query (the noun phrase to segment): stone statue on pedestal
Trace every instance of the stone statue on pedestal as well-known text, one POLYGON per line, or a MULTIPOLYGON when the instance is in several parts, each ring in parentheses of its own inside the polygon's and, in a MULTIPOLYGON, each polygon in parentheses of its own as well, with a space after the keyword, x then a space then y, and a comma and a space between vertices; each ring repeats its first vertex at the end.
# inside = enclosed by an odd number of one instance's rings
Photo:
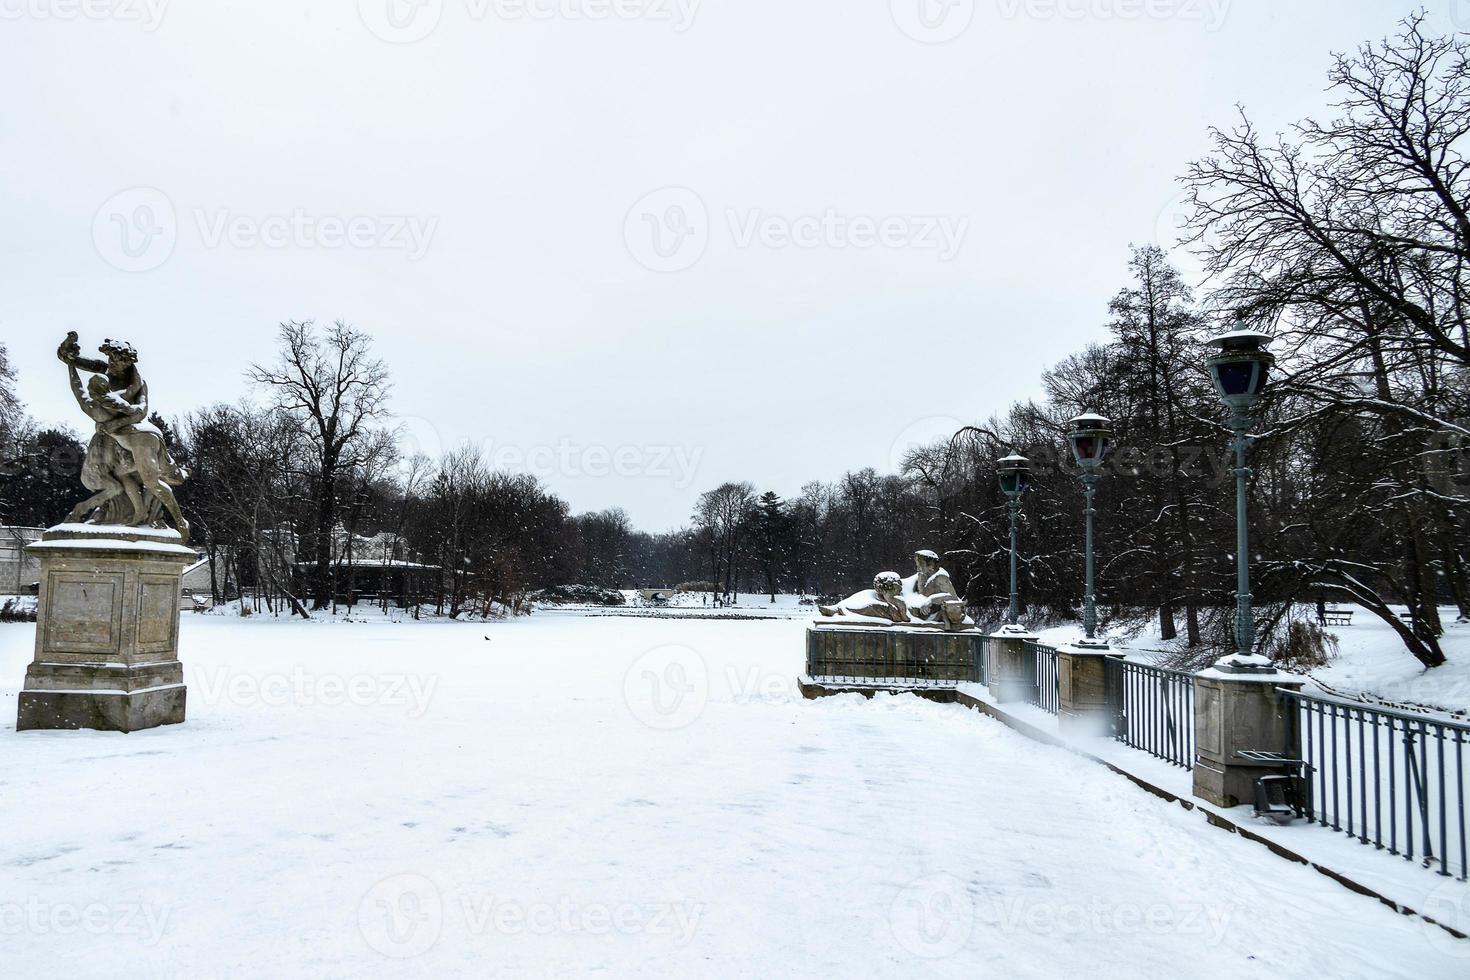
POLYGON ((82 483, 94 493, 71 513, 67 522, 47 530, 28 550, 40 559, 40 582, 35 652, 18 699, 17 730, 82 728, 129 732, 184 721, 186 693, 178 651, 181 571, 197 557, 187 546, 189 528, 172 491, 186 476, 172 461, 160 430, 148 422, 148 392, 131 345, 109 339, 99 348, 106 360, 83 358, 74 332, 58 348, 58 357, 66 364, 74 398, 96 425, 81 472, 82 483), (78 370, 95 373, 84 383, 78 370))
POLYGON ((819 606, 819 611, 824 618, 860 617, 877 621, 873 625, 908 624, 920 627, 941 627, 948 630, 960 630, 974 625, 964 614, 963 602, 959 599, 948 573, 942 568, 937 554, 926 549, 914 554, 916 573, 905 580, 892 572, 879 573, 872 589, 857 593, 835 606, 819 606))
POLYGON ((895 572, 879 573, 871 590, 862 591, 835 605, 818 607, 820 614, 806 632, 806 673, 800 685, 804 696, 811 697, 846 689, 870 692, 875 688, 899 690, 976 681, 982 676, 983 638, 967 614, 952 582, 935 552, 924 550, 914 554, 915 574, 903 579, 895 572))

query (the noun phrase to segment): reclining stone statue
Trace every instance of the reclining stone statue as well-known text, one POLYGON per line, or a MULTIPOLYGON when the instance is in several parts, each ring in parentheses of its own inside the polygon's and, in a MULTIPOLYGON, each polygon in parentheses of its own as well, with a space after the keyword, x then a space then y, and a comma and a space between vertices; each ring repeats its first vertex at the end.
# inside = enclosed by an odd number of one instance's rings
POLYGON ((900 598, 904 590, 902 578, 896 573, 888 571, 877 574, 872 588, 855 594, 834 607, 818 606, 821 616, 830 617, 857 616, 885 620, 894 623, 906 623, 911 621, 906 603, 900 598))
POLYGON ((960 630, 974 625, 964 614, 964 607, 947 572, 942 568, 938 555, 932 551, 922 550, 914 554, 916 573, 903 580, 895 572, 882 572, 875 578, 873 588, 856 594, 834 606, 818 606, 823 618, 834 619, 860 617, 877 621, 872 625, 909 624, 920 627, 939 627, 949 630, 960 630))

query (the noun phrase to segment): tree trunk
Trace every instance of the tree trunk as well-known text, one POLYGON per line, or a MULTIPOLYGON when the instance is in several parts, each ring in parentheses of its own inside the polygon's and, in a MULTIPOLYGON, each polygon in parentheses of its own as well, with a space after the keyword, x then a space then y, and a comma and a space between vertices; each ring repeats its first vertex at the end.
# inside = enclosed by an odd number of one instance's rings
POLYGON ((313 610, 326 609, 330 602, 331 527, 334 507, 332 493, 324 477, 321 499, 318 506, 314 531, 315 565, 313 576, 313 610))

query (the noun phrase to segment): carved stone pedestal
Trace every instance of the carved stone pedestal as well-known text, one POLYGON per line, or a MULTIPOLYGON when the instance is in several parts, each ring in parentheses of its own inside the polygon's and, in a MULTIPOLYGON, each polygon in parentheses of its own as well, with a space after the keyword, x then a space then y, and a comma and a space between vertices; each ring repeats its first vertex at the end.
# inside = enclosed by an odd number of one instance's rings
POLYGON ((1103 645, 1088 645, 1084 644, 1059 647, 1057 657, 1059 730, 1069 734, 1099 736, 1111 734, 1111 720, 1106 689, 1106 666, 1108 658, 1119 656, 1103 645))
POLYGON ((185 721, 185 693, 178 651, 181 570, 196 557, 173 530, 92 525, 65 524, 52 528, 28 550, 40 559, 40 587, 35 652, 19 697, 17 730, 82 728, 128 732, 185 721))
POLYGON ((1256 779, 1280 771, 1280 767, 1239 757, 1241 751, 1269 751, 1300 759, 1300 745, 1286 745, 1287 726, 1277 687, 1300 691, 1303 683, 1288 674, 1228 674, 1212 669, 1195 674, 1195 735, 1197 759, 1193 774, 1193 794, 1221 807, 1232 807, 1254 800, 1256 779))
POLYGON ((1026 641, 1037 639, 1036 635, 1019 626, 1009 625, 1002 627, 1000 631, 986 636, 987 660, 986 668, 987 688, 998 703, 1006 703, 1023 700, 1035 685, 1034 675, 1028 673, 1024 655, 1026 641))
POLYGON ((954 684, 978 680, 982 635, 974 629, 951 631, 934 628, 864 626, 860 624, 821 623, 808 629, 806 675, 811 678, 865 679, 902 688, 907 681, 917 685, 954 684))

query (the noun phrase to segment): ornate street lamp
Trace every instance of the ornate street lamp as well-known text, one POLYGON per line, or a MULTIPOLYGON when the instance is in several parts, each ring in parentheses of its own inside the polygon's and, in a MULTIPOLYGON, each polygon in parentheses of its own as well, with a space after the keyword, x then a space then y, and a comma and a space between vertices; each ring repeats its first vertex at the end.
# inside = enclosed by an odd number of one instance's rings
POLYGON ((1107 640, 1098 641, 1096 637, 1097 618, 1095 604, 1093 537, 1095 483, 1098 479, 1098 471, 1111 445, 1111 420, 1093 412, 1088 412, 1071 420, 1072 429, 1068 437, 1074 457, 1080 468, 1085 495, 1085 588, 1083 616, 1085 639, 1076 646, 1080 648, 1107 649, 1107 640))
POLYGON ((1218 394, 1231 412, 1230 426, 1234 434, 1237 511, 1237 607, 1235 630, 1236 652, 1216 662, 1216 669, 1230 673, 1275 673, 1274 668, 1267 657, 1254 654, 1254 625, 1249 576, 1249 542, 1247 518, 1247 481, 1251 471, 1245 466, 1252 409, 1265 388, 1275 357, 1263 348, 1273 339, 1269 334, 1248 330, 1236 330, 1213 338, 1208 342, 1221 350, 1206 361, 1218 394))
POLYGON ((1008 624, 1005 629, 1019 630, 1019 605, 1017 556, 1018 544, 1018 520, 1022 496, 1029 487, 1031 474, 1030 461, 1015 452, 997 462, 998 479, 1002 492, 1007 496, 1010 515, 1010 598, 1008 624))

